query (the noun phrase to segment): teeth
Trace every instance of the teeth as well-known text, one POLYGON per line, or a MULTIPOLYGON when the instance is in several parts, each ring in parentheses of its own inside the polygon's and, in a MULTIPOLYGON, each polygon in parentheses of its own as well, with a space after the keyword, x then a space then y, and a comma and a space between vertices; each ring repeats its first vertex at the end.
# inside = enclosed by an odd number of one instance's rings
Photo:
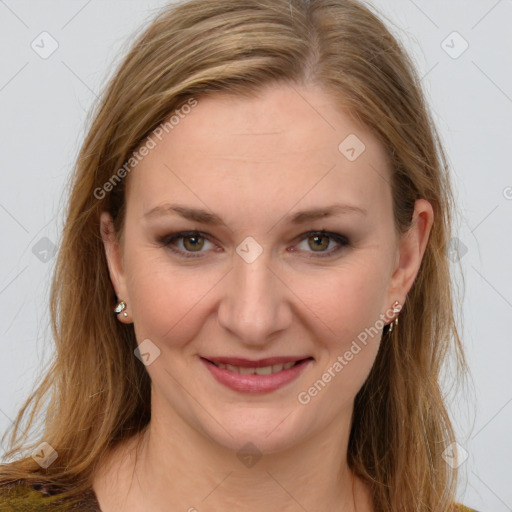
POLYGON ((239 367, 228 364, 218 363, 213 363, 220 368, 225 369, 245 375, 251 375, 255 374, 260 375, 268 375, 282 371, 284 369, 288 369, 294 366, 297 362, 287 362, 287 363, 255 368, 239 367))
POLYGON ((273 367, 271 366, 267 366, 263 367, 259 367, 255 369, 257 375, 269 375, 273 373, 273 367))
POLYGON ((241 374, 246 375, 250 375, 255 374, 255 369, 253 368, 249 368, 239 367, 234 371, 238 371, 241 374))

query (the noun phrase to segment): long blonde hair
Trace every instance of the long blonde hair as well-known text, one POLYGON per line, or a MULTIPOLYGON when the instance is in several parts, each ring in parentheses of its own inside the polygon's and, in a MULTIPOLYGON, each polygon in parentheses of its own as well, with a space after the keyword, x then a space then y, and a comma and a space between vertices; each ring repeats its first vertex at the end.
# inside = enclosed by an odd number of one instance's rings
POLYGON ((376 15, 356 0, 193 0, 167 6, 134 42, 97 104, 73 173, 62 239, 52 283, 50 308, 56 355, 43 379, 19 412, 11 432, 9 458, 31 450, 44 440, 58 452, 58 458, 44 471, 28 456, 0 467, 0 481, 35 480, 59 485, 68 491, 62 496, 72 498, 91 485, 95 470, 112 447, 142 431, 150 421, 150 380, 145 368, 132 353, 137 346, 133 326, 117 322, 112 312, 116 297, 109 277, 99 226, 99 213, 107 209, 114 217, 117 234, 123 233, 126 179, 121 180, 106 193, 97 194, 157 126, 188 100, 217 92, 239 95, 256 95, 261 88, 272 83, 320 85, 379 138, 392 163, 392 191, 396 231, 402 234, 409 228, 415 200, 423 197, 433 205, 435 220, 421 266, 400 316, 400 328, 385 334, 375 363, 356 399, 348 453, 349 466, 370 485, 376 511, 451 511, 454 502, 457 472, 443 461, 442 453, 455 439, 440 387, 441 368, 450 352, 459 372, 467 369, 457 328, 448 255, 454 206, 445 153, 425 101, 418 76, 408 55, 376 15), (41 418, 44 431, 32 445, 24 442, 23 420, 28 417, 27 429, 41 418))

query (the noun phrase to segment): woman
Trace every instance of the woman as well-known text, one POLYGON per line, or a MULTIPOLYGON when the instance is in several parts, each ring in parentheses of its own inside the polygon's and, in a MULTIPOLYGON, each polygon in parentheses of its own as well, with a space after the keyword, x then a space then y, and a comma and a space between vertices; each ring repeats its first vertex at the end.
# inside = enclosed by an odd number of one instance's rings
POLYGON ((30 454, 0 469, 4 506, 53 510, 154 511, 282 510, 435 511, 465 510, 454 502, 457 472, 454 435, 439 385, 440 368, 451 352, 462 372, 466 366, 454 318, 447 253, 453 202, 444 153, 428 111, 415 70, 404 50, 375 15, 356 0, 218 0, 194 0, 165 9, 136 41, 100 101, 76 165, 58 263, 53 282, 51 308, 57 352, 52 368, 18 416, 8 455, 30 454), (22 443, 21 419, 43 416, 45 434, 30 446, 22 443), (51 397, 45 414, 41 408, 45 397, 51 397))

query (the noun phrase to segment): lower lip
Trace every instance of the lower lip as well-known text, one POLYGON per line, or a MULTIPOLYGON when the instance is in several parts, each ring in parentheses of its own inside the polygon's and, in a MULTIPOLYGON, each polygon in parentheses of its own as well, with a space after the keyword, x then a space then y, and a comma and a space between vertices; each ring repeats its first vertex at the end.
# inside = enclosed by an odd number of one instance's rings
POLYGON ((218 382, 235 391, 246 393, 267 393, 278 389, 295 380, 313 361, 312 359, 306 359, 291 368, 287 369, 268 375, 245 375, 226 369, 219 368, 212 363, 201 357, 203 363, 218 382))

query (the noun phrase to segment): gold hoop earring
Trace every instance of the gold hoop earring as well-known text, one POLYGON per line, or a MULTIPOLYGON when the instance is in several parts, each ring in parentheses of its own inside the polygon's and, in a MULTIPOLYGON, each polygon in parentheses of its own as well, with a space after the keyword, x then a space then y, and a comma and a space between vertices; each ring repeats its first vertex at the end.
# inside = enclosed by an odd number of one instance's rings
POLYGON ((398 315, 402 308, 401 304, 397 301, 393 304, 393 313, 397 316, 395 316, 394 320, 391 321, 389 325, 388 333, 390 333, 393 331, 393 327, 398 325, 398 315))

